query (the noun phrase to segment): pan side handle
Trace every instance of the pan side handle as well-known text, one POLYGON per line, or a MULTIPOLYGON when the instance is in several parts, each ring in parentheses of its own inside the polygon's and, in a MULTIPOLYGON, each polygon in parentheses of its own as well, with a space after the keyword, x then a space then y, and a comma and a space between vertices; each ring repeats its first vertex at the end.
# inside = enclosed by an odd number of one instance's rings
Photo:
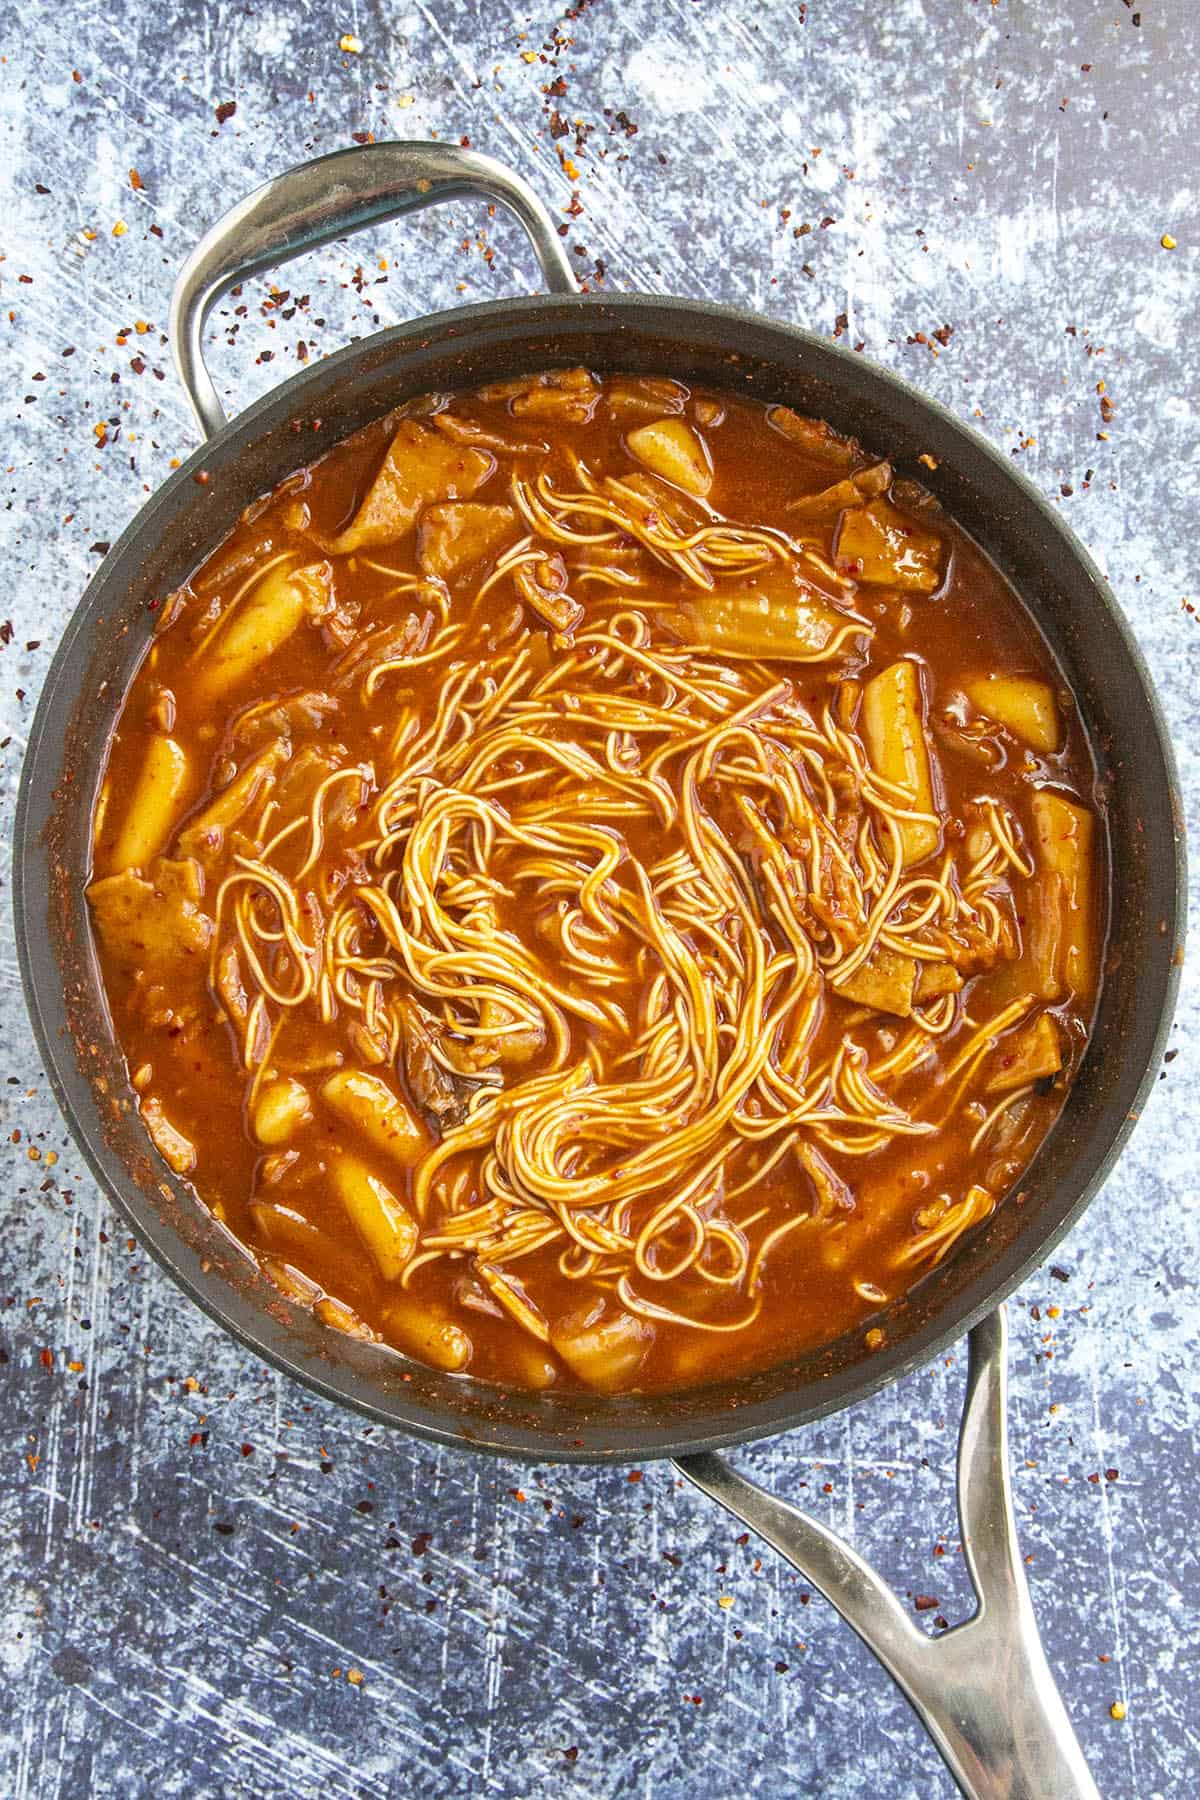
POLYGON ((490 157, 454 146, 423 142, 390 141, 340 150, 296 166, 262 185, 227 212, 207 231, 183 265, 172 295, 169 330, 177 372, 205 438, 213 436, 227 420, 204 361, 201 340, 206 319, 216 301, 236 283, 356 231, 432 205, 478 196, 504 207, 518 219, 533 246, 545 284, 551 292, 570 294, 580 291, 562 242, 546 209, 525 181, 490 157))
POLYGON ((1042 1649, 1017 1540, 1008 1469, 1006 1405, 1006 1327, 1002 1307, 970 1333, 967 1385, 958 1449, 958 1504, 966 1564, 978 1602, 974 1616, 935 1639, 921 1630, 872 1567, 826 1526, 737 1473, 721 1456, 707 1452, 678 1459, 677 1466, 693 1483, 768 1542, 822 1592, 896 1681, 933 1739, 967 1800, 1100 1800, 1042 1649))

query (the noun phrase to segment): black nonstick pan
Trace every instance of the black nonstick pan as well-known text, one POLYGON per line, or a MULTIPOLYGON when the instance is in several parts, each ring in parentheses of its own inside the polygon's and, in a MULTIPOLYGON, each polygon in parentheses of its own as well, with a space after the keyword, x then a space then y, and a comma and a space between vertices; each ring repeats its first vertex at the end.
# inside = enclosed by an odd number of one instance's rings
POLYGON ((105 558, 66 630, 41 696, 22 775, 14 853, 17 940, 30 1012, 55 1094, 92 1171, 175 1282, 220 1324, 284 1372, 378 1421, 449 1445, 529 1458, 620 1463, 664 1456, 786 1555, 843 1613, 911 1699, 965 1793, 1065 1797, 1096 1793, 1039 1645, 1014 1531, 1005 1460, 1003 1299, 1044 1260, 1111 1170, 1152 1081, 1171 1014, 1182 945, 1184 865, 1176 775, 1162 720, 1140 655, 1108 586, 1054 511, 999 453, 949 413, 861 358, 791 325, 678 297, 579 294, 555 227, 528 187, 485 156, 431 144, 383 143, 340 152, 285 172, 227 214, 192 253, 177 287, 171 316, 177 364, 207 441, 155 494, 105 558), (901 473, 919 476, 1008 577, 1067 670, 1107 781, 1113 878, 1110 951, 1094 1038, 1062 1114, 1015 1194, 883 1318, 885 1345, 868 1352, 859 1335, 761 1373, 680 1395, 593 1397, 513 1392, 437 1372, 329 1330, 281 1295, 195 1196, 151 1151, 104 1004, 86 907, 91 811, 115 714, 151 630, 151 607, 223 539, 248 501, 409 395, 573 364, 671 376, 795 406, 887 453, 901 473), (370 224, 466 195, 484 197, 514 213, 528 231, 550 293, 441 313, 379 334, 303 370, 228 424, 200 356, 201 329, 211 304, 234 282, 370 224), (966 1558, 981 1603, 975 1617, 932 1641, 868 1567, 820 1524, 750 1484, 716 1454, 719 1447, 791 1429, 859 1400, 940 1353, 970 1330, 970 1360, 959 1459, 959 1498, 966 1558))

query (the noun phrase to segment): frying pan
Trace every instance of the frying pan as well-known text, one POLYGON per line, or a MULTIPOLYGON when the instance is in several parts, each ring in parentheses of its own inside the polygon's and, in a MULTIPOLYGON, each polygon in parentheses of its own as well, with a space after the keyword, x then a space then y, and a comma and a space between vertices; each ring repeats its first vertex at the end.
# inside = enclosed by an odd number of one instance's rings
POLYGON ((28 1006, 53 1090, 89 1166, 174 1281, 219 1323, 287 1374, 381 1422, 448 1445, 536 1459, 615 1462, 671 1457, 688 1478, 765 1538, 829 1598, 907 1694, 965 1794, 1072 1797, 1096 1793, 1040 1646, 1017 1544, 1006 1468, 1004 1299, 1067 1231, 1110 1170, 1152 1083, 1171 1013, 1181 952, 1185 868, 1173 757, 1141 657, 1107 584, 1054 512, 1005 459, 951 415, 888 374, 808 332, 762 317, 678 297, 580 294, 552 219, 525 183, 487 157, 447 146, 394 142, 341 151, 287 171, 231 210, 201 241, 181 272, 171 308, 176 365, 207 441, 151 498, 104 560, 68 626, 41 695, 23 770, 16 821, 15 927, 28 1006), (151 607, 224 538, 247 502, 408 395, 571 364, 664 375, 794 406, 858 437, 927 484, 1012 582, 1070 676, 1106 777, 1113 873, 1110 955, 1092 1042, 1061 1116, 1020 1186, 966 1242, 882 1317, 884 1347, 867 1352, 859 1334, 761 1373, 677 1396, 524 1394, 446 1375, 330 1331, 282 1296, 190 1190, 150 1150, 102 995, 86 902, 92 808, 116 711, 151 631, 151 607), (484 197, 515 215, 528 234, 550 294, 461 308, 382 332, 304 369, 228 424, 201 355, 201 330, 214 301, 236 282, 363 227, 461 197, 484 197), (943 1351, 971 1332, 958 1470, 960 1523, 977 1613, 936 1640, 926 1637, 867 1563, 820 1523, 741 1477, 717 1453, 719 1447, 791 1429, 861 1399, 943 1351))

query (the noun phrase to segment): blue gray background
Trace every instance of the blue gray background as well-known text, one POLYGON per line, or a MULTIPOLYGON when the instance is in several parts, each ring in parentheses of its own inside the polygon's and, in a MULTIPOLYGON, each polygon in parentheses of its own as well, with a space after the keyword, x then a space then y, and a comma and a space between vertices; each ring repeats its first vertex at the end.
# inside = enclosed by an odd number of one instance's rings
MULTIPOLYGON (((4 383, 0 716, 4 851, 25 735, 53 646, 100 553, 194 441, 162 333, 172 275, 205 223, 268 173, 367 134, 463 140, 512 162, 564 220, 582 273, 607 285, 715 298, 834 332, 977 423, 1055 502, 1111 576, 1161 685, 1195 818, 1200 632, 1196 611, 1200 9, 1190 0, 811 0, 805 5, 631 0, 528 11, 475 2, 81 5, 5 10, 0 78, 0 361, 4 383)), ((0 1169, 0 1792, 17 1796, 534 1795, 926 1797, 951 1787, 904 1703, 827 1606, 659 1465, 637 1473, 496 1465, 384 1435, 281 1380, 221 1336, 159 1276, 82 1170, 51 1102, 25 1020, 6 916, 0 946, 0 1169)), ((1198 1634, 1196 985, 1187 975, 1170 1059, 1120 1169, 1054 1260, 1013 1302, 1013 1449, 1022 1538, 1048 1651, 1106 1795, 1192 1794, 1200 1765, 1194 1673, 1198 1634)), ((234 406, 346 339, 426 311, 525 290, 533 271, 515 229, 464 205, 303 262, 228 303, 212 334, 219 385, 234 406)), ((932 1594, 952 1621, 966 1602, 951 1483, 962 1352, 822 1427, 741 1453, 740 1464, 817 1509, 885 1569, 901 1594, 932 1594)))

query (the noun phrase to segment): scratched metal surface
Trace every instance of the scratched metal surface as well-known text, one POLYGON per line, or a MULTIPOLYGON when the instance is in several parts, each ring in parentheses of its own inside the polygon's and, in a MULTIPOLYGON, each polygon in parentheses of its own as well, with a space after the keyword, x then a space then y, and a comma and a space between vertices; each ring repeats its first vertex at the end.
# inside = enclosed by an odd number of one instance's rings
MULTIPOLYGON (((1198 14, 1193 1, 896 0, 890 5, 637 4, 530 13, 484 3, 408 4, 104 7, 66 1, 9 15, 0 74, 5 502, 0 701, 4 856, 25 733, 53 645, 98 556, 193 439, 161 335, 171 276, 201 226, 256 179, 360 133, 469 140, 511 161, 564 217, 582 271, 609 283, 722 299, 835 331, 975 421, 1051 495, 1112 576, 1157 676, 1174 727, 1194 817, 1200 630, 1192 613, 1197 473, 1198 14), (1099 380, 1117 409, 1101 421, 1099 380)), ((49 1099, 24 1016, 6 917, 0 967, 4 1227, 0 1234, 0 1792, 22 1796, 512 1795, 926 1795, 951 1789, 903 1701, 825 1605, 670 1475, 500 1466, 384 1436, 278 1379, 224 1339, 148 1263, 86 1177, 49 1099)), ((1200 1406, 1194 984, 1186 982, 1172 1060, 1117 1174, 1055 1258, 1070 1279, 1034 1278, 1014 1305, 1012 1440, 1023 1542, 1049 1654, 1104 1792, 1145 1797, 1193 1791, 1200 1763, 1193 1671, 1199 1600, 1194 1463, 1200 1406)), ((743 1453, 740 1462, 844 1529, 905 1593, 935 1595, 951 1620, 965 1604, 951 1489, 961 1355, 820 1428, 743 1453)), ((261 316, 267 283, 251 284, 234 350, 215 332, 221 386, 244 401, 312 354, 417 312, 523 290, 532 270, 515 232, 466 206, 324 255, 280 278, 309 307, 261 316)))

